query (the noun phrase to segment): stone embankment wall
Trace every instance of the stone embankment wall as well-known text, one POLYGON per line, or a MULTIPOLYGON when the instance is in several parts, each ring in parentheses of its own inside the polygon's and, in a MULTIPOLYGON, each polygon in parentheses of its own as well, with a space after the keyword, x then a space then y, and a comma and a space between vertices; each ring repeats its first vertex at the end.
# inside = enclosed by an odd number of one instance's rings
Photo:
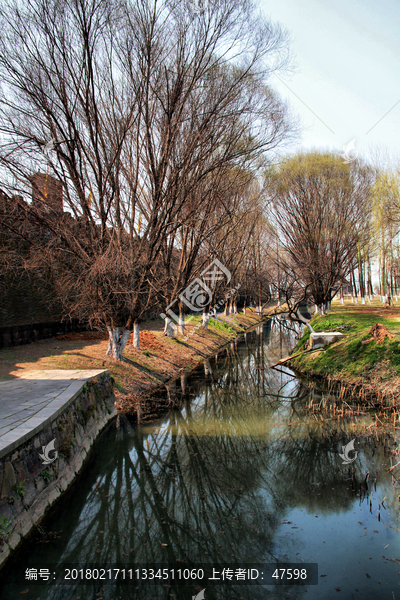
MULTIPOLYGON (((0 457, 0 568, 9 555, 40 521, 46 511, 67 488, 79 472, 89 450, 99 433, 116 414, 112 383, 109 371, 105 371, 86 382, 70 401, 66 404, 65 409, 28 440, 8 453, 0 457), (46 466, 38 455, 43 453, 43 447, 55 438, 55 449, 58 453, 58 457, 46 466)), ((54 458, 54 453, 48 452, 49 458, 54 458)))

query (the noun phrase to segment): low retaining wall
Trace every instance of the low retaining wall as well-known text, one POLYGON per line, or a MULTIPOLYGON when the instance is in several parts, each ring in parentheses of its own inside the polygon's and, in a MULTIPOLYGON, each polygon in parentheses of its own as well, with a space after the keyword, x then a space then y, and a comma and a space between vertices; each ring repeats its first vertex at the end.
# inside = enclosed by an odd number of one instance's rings
POLYGON ((115 399, 109 370, 84 381, 78 390, 65 404, 62 409, 54 414, 54 418, 44 422, 42 429, 32 431, 32 437, 26 439, 19 445, 13 444, 11 450, 5 449, 0 458, 0 566, 2 566, 9 555, 39 522, 46 511, 71 483, 79 472, 90 448, 99 433, 117 413, 114 403, 115 399), (47 452, 49 464, 43 464, 44 449, 53 439, 57 459, 51 448, 47 452))
POLYGON ((343 337, 343 333, 339 332, 315 332, 310 335, 309 349, 321 348, 329 344, 333 343, 337 341, 343 337))
POLYGON ((53 337, 73 331, 86 329, 86 326, 79 326, 79 319, 74 319, 70 321, 50 321, 27 324, 23 324, 0 327, 0 348, 16 346, 26 344, 40 340, 53 337))

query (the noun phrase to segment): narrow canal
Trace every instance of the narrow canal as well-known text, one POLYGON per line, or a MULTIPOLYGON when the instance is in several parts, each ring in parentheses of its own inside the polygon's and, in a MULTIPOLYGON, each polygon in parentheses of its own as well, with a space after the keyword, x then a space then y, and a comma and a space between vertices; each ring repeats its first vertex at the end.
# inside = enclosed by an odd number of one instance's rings
POLYGON ((126 416, 119 417, 100 438, 84 471, 66 495, 40 524, 40 530, 26 542, 0 573, 0 600, 42 600, 187 599, 220 599, 257 600, 263 598, 400 600, 400 527, 398 489, 389 471, 390 463, 387 443, 360 433, 355 440, 356 459, 350 464, 342 465, 341 448, 354 438, 353 422, 319 423, 305 410, 309 397, 308 389, 289 369, 275 370, 268 367, 290 352, 295 343, 295 332, 284 323, 266 323, 245 335, 188 377, 177 381, 169 390, 178 406, 157 422, 137 426, 126 416), (295 585, 273 585, 271 565, 286 569, 283 583, 295 585), (214 568, 213 581, 196 579, 202 564, 214 568), (27 580, 27 569, 37 569, 38 581, 27 580), (258 580, 241 581, 242 567, 250 578, 258 571, 258 580), (194 570, 189 577, 188 564, 194 570), (156 565, 153 571, 145 565, 156 565))

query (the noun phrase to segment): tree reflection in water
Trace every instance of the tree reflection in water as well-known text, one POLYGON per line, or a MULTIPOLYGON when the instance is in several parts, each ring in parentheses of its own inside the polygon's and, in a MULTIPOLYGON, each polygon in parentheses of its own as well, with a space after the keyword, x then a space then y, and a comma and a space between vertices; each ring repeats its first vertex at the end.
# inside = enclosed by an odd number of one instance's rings
MULTIPOLYGON (((277 530, 289 508, 299 507, 322 514, 349 509, 365 472, 374 468, 369 462, 372 450, 366 444, 363 463, 352 466, 348 484, 338 454, 341 444, 348 434, 324 423, 311 422, 305 411, 308 391, 291 372, 283 373, 267 368, 293 347, 293 333, 282 324, 270 323, 245 335, 245 339, 229 345, 216 360, 208 361, 190 378, 183 377, 169 386, 168 393, 178 406, 156 424, 138 427, 125 414, 101 437, 95 456, 62 505, 52 510, 44 525, 50 530, 62 530, 61 538, 50 548, 38 545, 33 551, 23 550, 35 562, 98 564, 168 563, 177 568, 184 562, 220 564, 288 561, 301 562, 303 547, 278 535, 277 530)), ((126 586, 52 588, 51 598, 167 598, 172 597, 190 599, 196 586, 157 586, 137 588, 126 586)), ((258 586, 207 587, 206 598, 265 598, 302 597, 306 588, 274 588, 271 592, 258 586)), ((46 590, 33 588, 29 598, 47 598, 46 590)))

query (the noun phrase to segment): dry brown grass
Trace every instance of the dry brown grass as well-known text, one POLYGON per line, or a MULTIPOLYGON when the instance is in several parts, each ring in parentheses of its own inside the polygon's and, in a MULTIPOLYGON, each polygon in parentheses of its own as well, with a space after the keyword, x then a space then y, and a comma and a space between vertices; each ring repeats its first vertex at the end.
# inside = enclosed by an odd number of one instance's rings
MULTIPOLYGON (((109 369, 115 381, 115 392, 118 406, 125 409, 140 397, 149 394, 169 379, 176 377, 184 371, 189 371, 202 360, 214 354, 241 331, 256 324, 261 320, 249 310, 247 315, 238 315, 234 333, 224 330, 215 331, 199 329, 185 342, 179 336, 173 340, 163 335, 163 324, 160 320, 142 323, 143 330, 140 334, 141 346, 140 351, 132 347, 132 339, 127 345, 123 355, 131 362, 116 362, 106 356, 108 342, 105 334, 96 332, 85 332, 64 335, 30 344, 0 350, 0 380, 9 379, 20 376, 24 371, 55 369, 109 369)), ((192 330, 192 326, 188 324, 188 334, 192 330)))

